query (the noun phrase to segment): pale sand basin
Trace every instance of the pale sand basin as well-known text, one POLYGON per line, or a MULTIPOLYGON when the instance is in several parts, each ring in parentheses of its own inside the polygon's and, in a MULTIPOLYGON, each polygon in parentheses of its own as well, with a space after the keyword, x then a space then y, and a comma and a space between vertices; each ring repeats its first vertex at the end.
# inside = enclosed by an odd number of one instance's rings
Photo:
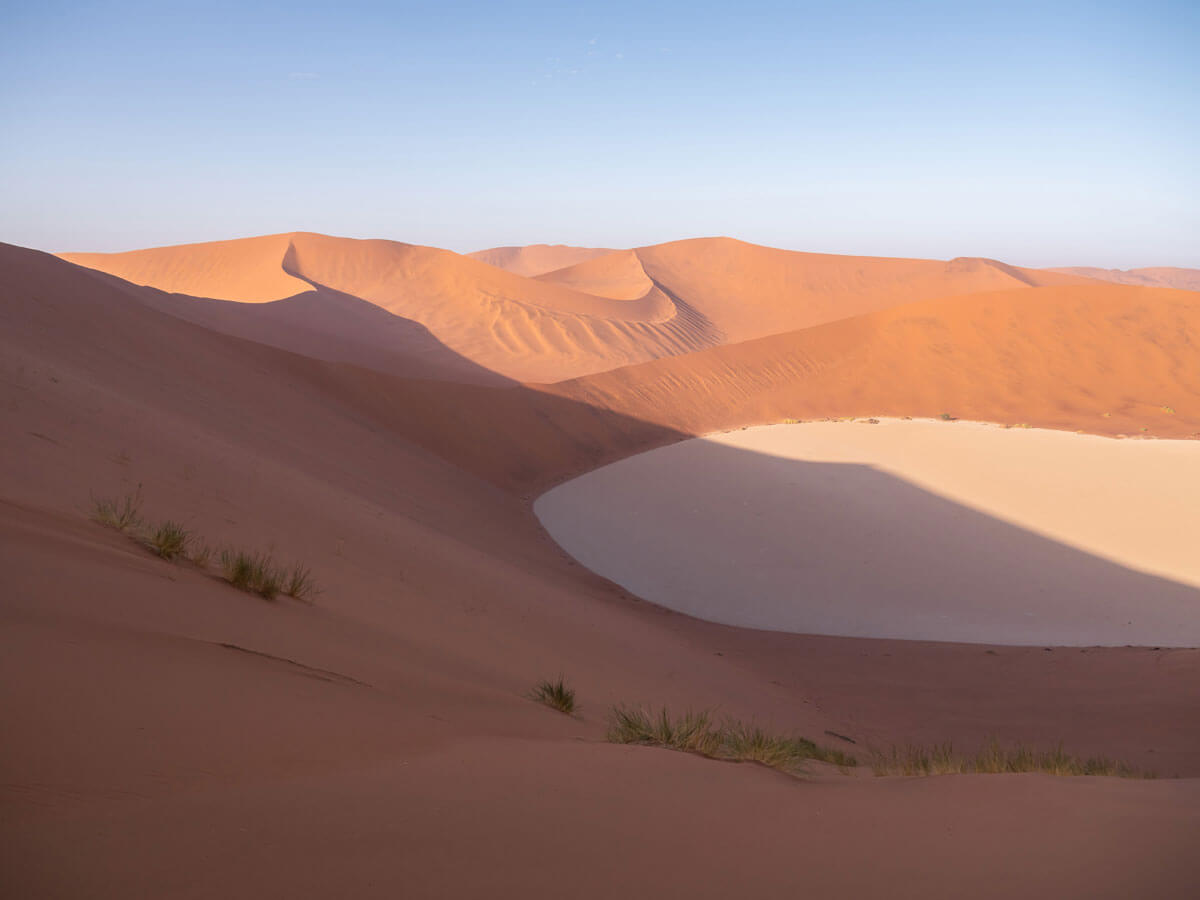
POLYGON ((538 499, 534 510, 551 535, 581 563, 652 602, 711 621, 763 629, 818 634, 1006 644, 1199 646, 1200 635, 1200 441, 1115 440, 1072 433, 961 422, 886 420, 879 422, 823 422, 759 427, 691 440, 622 460, 558 486, 538 499))

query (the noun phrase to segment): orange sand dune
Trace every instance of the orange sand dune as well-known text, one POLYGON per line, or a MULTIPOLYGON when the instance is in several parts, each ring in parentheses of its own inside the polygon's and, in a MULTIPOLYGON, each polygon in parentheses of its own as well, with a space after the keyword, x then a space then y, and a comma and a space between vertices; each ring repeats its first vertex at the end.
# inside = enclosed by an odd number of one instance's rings
MULTIPOLYGON (((304 233, 160 249, 126 254, 67 254, 68 259, 159 290, 217 299, 275 300, 317 288, 368 302, 419 326, 452 353, 500 378, 547 383, 814 325, 919 299, 1057 282, 1088 282, 1065 275, 1019 269, 989 260, 932 261, 834 256, 777 250, 726 239, 692 240, 602 255, 531 279, 446 250, 380 240, 354 240, 304 233)), ((374 356, 388 356, 386 329, 356 341, 372 345, 374 356)), ((227 322, 220 327, 230 333, 259 337, 263 328, 227 322)), ((309 353, 309 345, 276 339, 277 345, 309 353)), ((411 370, 391 366, 384 370, 409 375, 411 370)), ((225 312, 225 320, 237 320, 236 312, 225 312)))
POLYGON ((284 234, 141 250, 120 253, 62 253, 61 257, 77 264, 109 273, 134 284, 151 286, 163 291, 217 299, 257 303, 283 299, 311 289, 310 285, 286 270, 283 263, 287 255, 291 236, 284 234))
MULTIPOLYGON (((1186 897, 1200 875, 1190 839, 1200 825, 1200 651, 1004 648, 774 634, 707 624, 642 603, 568 560, 532 518, 527 493, 570 474, 701 429, 820 409, 842 416, 879 403, 1004 413, 1029 403, 1028 419, 1093 424, 1093 403, 1125 398, 1095 430, 1122 425, 1152 400, 1177 408, 1148 421, 1158 431, 1198 429, 1189 389, 1197 294, 1121 287, 1033 288, 929 302, 537 389, 410 379, 310 357, 212 330, 139 301, 137 289, 38 252, 0 245, 0 703, 6 728, 0 754, 4 885, 16 896, 612 896, 643 885, 647 893, 894 896, 898 883, 925 897, 995 896, 1186 897), (816 763, 800 782, 771 770, 604 742, 606 709, 621 701, 705 707, 832 743, 865 757, 865 747, 948 740, 971 749, 989 736, 1122 758, 1180 780, 967 776, 915 779, 844 776, 816 763), (229 588, 214 571, 157 559, 131 540, 88 521, 89 495, 129 492, 142 485, 147 519, 177 518, 212 542, 266 550, 308 563, 325 591, 314 605, 257 599, 229 588), (570 719, 525 699, 535 680, 562 672, 578 688, 579 716, 570 719)), ((418 302, 372 267, 380 254, 446 290, 472 270, 423 247, 322 259, 321 241, 296 240, 295 271, 331 290, 316 274, 401 306, 418 302)), ((549 302, 630 305, 542 284, 549 302)), ((461 316, 479 312, 451 295, 461 316)))
POLYGON ((633 300, 643 297, 654 288, 653 282, 649 279, 635 251, 619 251, 537 276, 538 280, 563 285, 573 289, 598 296, 624 300, 633 300))
POLYGON ((720 347, 676 359, 666 359, 556 385, 551 389, 558 395, 693 435, 789 418, 880 415, 937 417, 944 413, 958 418, 1113 434, 1189 437, 1200 435, 1200 374, 1195 347, 1200 346, 1200 293, 1128 286, 1080 284, 985 293, 909 304, 808 329, 720 347))
POLYGON ((580 262, 614 252, 604 248, 589 248, 560 245, 535 244, 523 246, 506 246, 472 252, 465 255, 525 277, 532 277, 573 265, 580 262))
POLYGON ((1046 271, 1076 275, 1098 280, 1124 284, 1175 288, 1189 290, 1200 290, 1200 269, 1169 267, 1150 267, 1127 270, 1084 267, 1070 267, 1045 270, 1046 271))
POLYGON ((1071 276, 1020 269, 987 259, 926 260, 844 256, 779 250, 725 238, 710 238, 663 244, 639 249, 637 254, 650 278, 715 323, 730 343, 816 325, 917 300, 1018 287, 1083 282, 1071 276))
MULTIPOLYGON (((251 239, 249 246, 199 245, 207 265, 213 253, 228 252, 230 263, 227 274, 215 263, 208 284, 193 280, 189 246, 145 251, 165 277, 149 286, 204 297, 229 298, 269 280, 266 273, 278 270, 308 289, 326 289, 363 300, 419 325, 453 353, 500 376, 523 380, 551 381, 716 344, 703 325, 679 310, 661 291, 651 290, 635 301, 618 301, 519 276, 449 251, 389 241, 362 241, 298 233, 270 239, 251 239), (179 270, 190 274, 186 281, 173 277, 179 270)), ((85 262, 123 278, 123 255, 103 258, 88 257, 85 262)), ((254 300, 275 299, 257 292, 254 300)))

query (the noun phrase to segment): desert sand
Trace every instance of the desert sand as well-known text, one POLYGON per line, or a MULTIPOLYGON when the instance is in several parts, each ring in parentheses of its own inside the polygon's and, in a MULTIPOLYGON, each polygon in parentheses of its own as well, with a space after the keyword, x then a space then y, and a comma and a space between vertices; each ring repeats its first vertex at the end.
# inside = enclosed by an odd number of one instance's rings
POLYGON ((699 438, 644 453, 581 476, 539 497, 533 509, 552 536, 580 562, 645 599, 710 621, 746 627, 814 634, 1046 646, 1130 645, 1200 647, 1200 562, 1194 547, 1200 524, 1200 441, 1117 440, 1046 430, 1004 429, 976 423, 886 420, 768 426, 699 438))
POLYGON ((1200 294, 1032 272, 985 260, 885 260, 792 253, 719 238, 555 259, 524 274, 437 248, 301 234, 71 259, 0 245, 0 562, 3 880, 13 897, 185 897, 759 895, 1188 897, 1200 874, 1192 838, 1200 826, 1200 654, 1192 649, 1033 647, 790 634, 713 624, 645 602, 573 561, 538 524, 531 503, 546 490, 607 463, 713 431, 815 416, 952 416, 1065 430, 1184 439, 1200 434, 1200 294), (867 759, 867 748, 948 741, 969 750, 989 738, 1117 758, 1161 775, 1155 780, 1029 775, 872 778, 813 763, 805 777, 604 740, 606 711, 616 702, 706 708, 832 743, 867 759), (140 487, 147 520, 176 519, 214 544, 264 549, 310 566, 323 591, 313 604, 263 600, 230 588, 213 568, 165 561, 89 518, 91 499, 140 487), (526 699, 535 681, 563 673, 578 692, 579 715, 569 718, 526 699))
POLYGON ((1083 276, 1088 278, 1116 283, 1175 288, 1190 290, 1200 290, 1200 269, 1173 267, 1147 267, 1128 270, 1087 267, 1068 267, 1046 270, 1058 273, 1083 276))

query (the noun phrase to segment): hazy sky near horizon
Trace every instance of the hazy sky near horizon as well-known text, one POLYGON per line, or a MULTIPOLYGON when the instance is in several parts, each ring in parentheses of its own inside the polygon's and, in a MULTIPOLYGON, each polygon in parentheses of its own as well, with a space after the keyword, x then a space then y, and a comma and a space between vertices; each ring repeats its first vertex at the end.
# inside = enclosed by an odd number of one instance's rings
POLYGON ((0 240, 47 250, 114 250, 296 230, 401 240, 460 250, 539 241, 622 247, 718 233, 789 249, 936 258, 981 254, 1024 265, 1200 266, 1200 5, 1194 2, 988 3, 899 2, 789 3, 338 3, 15 3, 0 2, 0 240))

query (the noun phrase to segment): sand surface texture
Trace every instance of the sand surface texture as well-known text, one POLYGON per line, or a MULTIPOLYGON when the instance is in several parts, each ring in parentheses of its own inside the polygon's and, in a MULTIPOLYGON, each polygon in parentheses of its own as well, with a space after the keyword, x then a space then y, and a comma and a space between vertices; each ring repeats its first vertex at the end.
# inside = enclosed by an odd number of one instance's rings
POLYGON ((1200 441, 1125 440, 969 423, 886 420, 778 425, 698 438, 626 459, 561 485, 539 498, 534 509, 553 537, 579 561, 648 600, 713 621, 740 626, 817 634, 1010 644, 1200 646, 1200 563, 1195 542, 1200 532, 1200 441))
MULTIPOLYGON (((1191 897, 1200 875, 1200 652, 1188 649, 1021 647, 790 634, 713 624, 642 601, 572 560, 542 529, 530 507, 538 493, 602 465, 699 434, 796 417, 874 415, 954 416, 1100 433, 1186 437, 1200 431, 1200 294, 1031 273, 987 261, 876 260, 789 253, 725 240, 684 241, 615 256, 525 253, 537 278, 436 248, 300 234, 71 261, 0 244, 0 894, 44 898, 730 897, 1191 897), (854 776, 814 763, 804 777, 605 740, 607 711, 617 702, 706 708, 841 747, 864 760, 854 776), (314 604, 262 600, 224 583, 216 567, 168 562, 89 518, 92 498, 138 490, 146 520, 176 519, 214 545, 272 551, 281 562, 304 561, 323 589, 314 604), (993 735, 1031 747, 1118 758, 1163 776, 1156 780, 1011 776, 871 777, 866 748, 950 742, 970 753, 993 735), (577 691, 578 715, 569 718, 526 698, 536 681, 563 673, 577 691)), ((1001 543, 1016 526, 974 510, 1001 543)), ((1089 578, 1096 552, 1071 549, 1089 578)), ((1123 578, 1158 579, 1105 560, 1123 578)), ((922 505, 950 502, 909 485, 922 505)))

